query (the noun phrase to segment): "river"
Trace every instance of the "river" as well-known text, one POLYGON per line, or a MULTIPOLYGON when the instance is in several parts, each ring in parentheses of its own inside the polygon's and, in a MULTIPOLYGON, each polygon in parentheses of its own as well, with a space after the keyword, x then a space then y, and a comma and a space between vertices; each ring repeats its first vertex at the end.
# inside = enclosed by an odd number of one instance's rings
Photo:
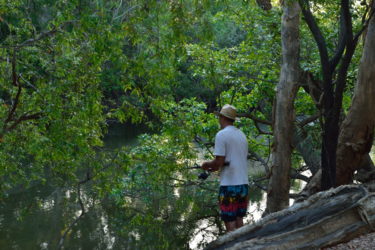
MULTIPOLYGON (((26 190, 19 190, 11 194, 5 199, 0 202, 0 249, 58 249, 59 243, 63 240, 62 236, 81 213, 81 208, 77 202, 77 194, 72 187, 62 187, 56 184, 47 182, 43 185, 36 185, 26 190)), ((109 204, 96 203, 91 197, 92 193, 88 190, 82 190, 83 201, 90 206, 86 215, 81 218, 78 223, 73 225, 68 232, 72 237, 65 237, 62 249, 127 249, 126 239, 116 239, 114 224, 110 220, 114 214, 109 204)), ((128 125, 114 124, 109 127, 108 135, 104 138, 105 148, 109 150, 126 145, 130 146, 136 144, 138 135, 147 132, 147 128, 128 125)), ((250 223, 259 219, 265 208, 265 193, 256 188, 250 190, 251 196, 249 214, 245 219, 245 223, 250 223)), ((194 249, 198 247, 198 243, 213 241, 216 228, 208 228, 204 231, 198 234, 188 243, 189 247, 194 249), (209 231, 213 232, 211 236, 209 231)), ((197 232, 206 226, 203 219, 197 225, 197 232)), ((251 171, 262 171, 253 166, 251 171)), ((296 188, 301 189, 300 184, 296 183, 296 188)), ((86 184, 84 188, 90 188, 86 184)))

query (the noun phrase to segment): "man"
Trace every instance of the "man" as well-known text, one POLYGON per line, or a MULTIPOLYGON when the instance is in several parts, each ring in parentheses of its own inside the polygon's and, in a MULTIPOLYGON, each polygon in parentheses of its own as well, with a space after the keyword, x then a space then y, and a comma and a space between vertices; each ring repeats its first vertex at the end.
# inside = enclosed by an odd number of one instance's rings
POLYGON ((214 150, 215 160, 205 162, 201 165, 203 169, 209 171, 216 171, 221 170, 220 177, 219 202, 221 213, 221 217, 225 224, 227 232, 232 231, 243 226, 243 217, 246 215, 248 203, 248 172, 247 163, 248 145, 246 137, 242 131, 233 126, 233 124, 236 118, 236 108, 226 103, 218 114, 221 130, 216 134, 215 141, 215 148, 214 150), (229 163, 229 165, 224 163, 229 163))

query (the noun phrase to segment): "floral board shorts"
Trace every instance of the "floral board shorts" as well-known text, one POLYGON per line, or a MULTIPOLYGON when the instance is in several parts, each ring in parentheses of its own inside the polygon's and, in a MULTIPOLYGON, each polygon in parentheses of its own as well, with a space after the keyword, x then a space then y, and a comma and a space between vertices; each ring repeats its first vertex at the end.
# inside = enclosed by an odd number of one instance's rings
POLYGON ((242 185, 226 186, 220 186, 219 193, 219 204, 221 212, 221 217, 224 222, 236 221, 236 217, 243 217, 246 215, 247 211, 249 196, 249 186, 246 184, 242 185))

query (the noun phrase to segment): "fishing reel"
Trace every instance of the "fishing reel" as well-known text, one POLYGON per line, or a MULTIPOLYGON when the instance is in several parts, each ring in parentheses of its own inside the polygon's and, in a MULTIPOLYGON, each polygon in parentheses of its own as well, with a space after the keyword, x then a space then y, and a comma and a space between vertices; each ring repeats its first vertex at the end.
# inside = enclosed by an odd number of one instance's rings
MULTIPOLYGON (((198 174, 198 179, 202 180, 206 180, 209 177, 210 173, 206 171, 204 171, 198 174)), ((201 166, 197 164, 196 164, 192 167, 188 167, 188 169, 199 169, 203 170, 201 166)))
POLYGON ((203 172, 198 175, 198 179, 202 180, 206 180, 209 176, 210 174, 205 171, 203 172))

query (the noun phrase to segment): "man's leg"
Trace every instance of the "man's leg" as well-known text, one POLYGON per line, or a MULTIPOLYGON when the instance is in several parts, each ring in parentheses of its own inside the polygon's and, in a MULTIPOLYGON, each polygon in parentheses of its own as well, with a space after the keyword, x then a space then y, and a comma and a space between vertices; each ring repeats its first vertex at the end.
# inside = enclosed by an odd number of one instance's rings
POLYGON ((226 229, 227 232, 234 231, 236 228, 236 219, 235 210, 233 210, 232 202, 233 194, 231 191, 229 186, 220 186, 219 193, 219 203, 221 214, 221 219, 224 221, 226 229))
POLYGON ((227 222, 223 222, 225 223, 226 230, 227 232, 234 231, 236 228, 236 223, 237 225, 236 221, 231 221, 227 222))
POLYGON ((234 221, 225 222, 225 224, 227 232, 234 231, 234 230, 239 228, 243 226, 244 225, 243 222, 243 217, 236 217, 236 220, 234 221))
POLYGON ((238 198, 237 203, 238 201, 238 207, 236 221, 236 228, 239 228, 243 226, 244 225, 243 221, 243 217, 246 216, 248 204, 249 202, 249 189, 248 185, 241 185, 238 190, 238 198))
POLYGON ((243 222, 243 217, 236 217, 236 229, 242 227, 244 225, 243 222))

